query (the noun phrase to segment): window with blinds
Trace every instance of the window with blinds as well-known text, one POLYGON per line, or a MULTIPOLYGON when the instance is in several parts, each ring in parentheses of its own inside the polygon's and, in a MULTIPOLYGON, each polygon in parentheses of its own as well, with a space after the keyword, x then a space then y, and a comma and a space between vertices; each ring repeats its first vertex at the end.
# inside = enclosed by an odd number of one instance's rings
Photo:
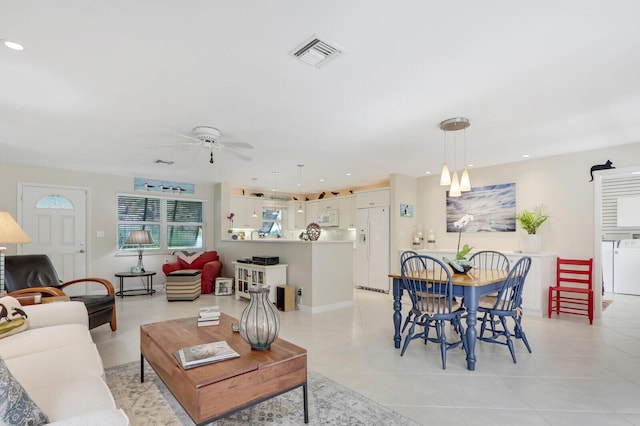
POLYGON ((184 248, 203 248, 204 223, 203 202, 199 201, 153 197, 146 197, 131 195, 118 195, 118 230, 117 241, 119 250, 138 249, 138 247, 124 244, 131 230, 149 230, 154 241, 153 245, 145 245, 145 249, 173 250, 184 248))

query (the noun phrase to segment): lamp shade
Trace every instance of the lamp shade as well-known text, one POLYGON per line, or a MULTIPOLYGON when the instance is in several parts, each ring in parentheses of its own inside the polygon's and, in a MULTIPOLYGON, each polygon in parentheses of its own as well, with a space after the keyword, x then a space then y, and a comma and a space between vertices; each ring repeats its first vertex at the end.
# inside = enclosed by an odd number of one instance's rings
POLYGON ((31 243, 30 239, 7 211, 0 211, 0 244, 10 244, 31 243))
POLYGON ((125 242, 126 245, 145 245, 154 244, 153 239, 149 230, 132 230, 129 234, 127 239, 125 242))

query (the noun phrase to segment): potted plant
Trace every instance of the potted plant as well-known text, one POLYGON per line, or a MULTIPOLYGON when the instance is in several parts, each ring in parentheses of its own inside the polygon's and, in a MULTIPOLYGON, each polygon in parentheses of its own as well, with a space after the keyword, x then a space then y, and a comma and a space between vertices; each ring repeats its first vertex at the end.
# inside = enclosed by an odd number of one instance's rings
POLYGON ((520 224, 520 225, 527 233, 527 237, 525 241, 525 252, 538 252, 541 244, 540 236, 537 234, 538 228, 550 217, 548 215, 542 206, 537 206, 530 210, 525 209, 516 215, 516 219, 520 224))

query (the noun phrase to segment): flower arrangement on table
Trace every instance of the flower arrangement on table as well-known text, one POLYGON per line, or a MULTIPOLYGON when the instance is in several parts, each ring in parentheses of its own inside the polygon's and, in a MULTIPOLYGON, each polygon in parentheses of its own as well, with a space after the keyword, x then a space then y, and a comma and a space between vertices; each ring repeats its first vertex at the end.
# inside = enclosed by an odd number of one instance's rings
POLYGON ((230 222, 229 226, 228 233, 232 233, 233 232, 232 227, 233 229, 233 219, 235 216, 235 214, 234 213, 230 213, 230 215, 226 217, 230 222))
POLYGON ((464 227, 475 218, 471 215, 467 214, 454 223, 454 227, 458 229, 458 233, 459 235, 456 256, 455 260, 450 260, 445 257, 444 259, 452 268, 455 273, 467 273, 472 267, 471 263, 466 260, 466 256, 473 248, 466 244, 460 250, 461 236, 464 227))

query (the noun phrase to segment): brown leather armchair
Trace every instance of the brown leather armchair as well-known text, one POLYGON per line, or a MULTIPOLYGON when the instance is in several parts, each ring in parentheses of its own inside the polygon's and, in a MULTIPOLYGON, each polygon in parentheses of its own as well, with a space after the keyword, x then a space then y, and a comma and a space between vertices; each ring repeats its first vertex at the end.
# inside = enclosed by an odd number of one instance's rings
POLYGON ((115 292, 113 286, 108 280, 99 278, 84 278, 62 283, 59 279, 52 263, 47 255, 34 254, 36 255, 19 255, 5 256, 5 286, 10 295, 21 295, 33 293, 42 293, 44 297, 65 295, 64 289, 74 284, 91 282, 98 283, 105 287, 106 294, 88 295, 90 294, 69 296, 71 300, 80 301, 84 303, 87 309, 89 318, 89 330, 103 324, 109 323, 112 331, 117 329, 115 298, 115 292))

